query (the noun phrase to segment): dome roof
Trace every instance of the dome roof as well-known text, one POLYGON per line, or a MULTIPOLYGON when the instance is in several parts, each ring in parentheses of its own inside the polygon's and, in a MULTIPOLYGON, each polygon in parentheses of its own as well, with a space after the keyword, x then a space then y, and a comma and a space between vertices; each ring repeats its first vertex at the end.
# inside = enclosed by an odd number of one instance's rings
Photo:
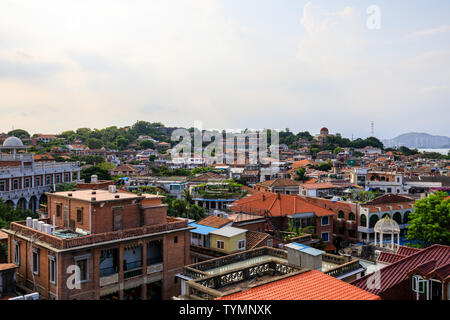
POLYGON ((320 132, 322 133, 323 132, 327 132, 328 134, 329 130, 325 127, 322 127, 324 128, 321 128, 320 132))
POLYGON ((23 147, 23 144, 21 140, 17 137, 11 136, 6 139, 3 144, 3 147, 12 148, 18 148, 23 147))
POLYGON ((398 223, 392 219, 388 217, 386 217, 381 219, 376 223, 374 227, 374 231, 380 233, 399 233, 400 229, 398 223))

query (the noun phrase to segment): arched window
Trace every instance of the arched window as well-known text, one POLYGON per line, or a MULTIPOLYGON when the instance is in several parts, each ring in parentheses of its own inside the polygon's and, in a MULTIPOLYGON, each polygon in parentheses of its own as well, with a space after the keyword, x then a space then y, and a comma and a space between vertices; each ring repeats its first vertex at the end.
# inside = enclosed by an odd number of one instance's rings
POLYGON ((338 213, 338 218, 342 218, 342 220, 345 216, 344 212, 340 210, 338 213))
POLYGON ((387 217, 390 218, 390 215, 387 213, 386 213, 381 217, 383 218, 387 217))
POLYGON ((397 222, 399 225, 402 224, 402 218, 400 212, 396 212, 393 216, 393 220, 397 222))
POLYGON ((369 224, 369 228, 374 228, 374 227, 376 223, 377 221, 378 223, 379 217, 376 215, 372 215, 370 218, 369 224))
POLYGON ((404 213, 403 222, 405 224, 409 223, 410 219, 409 218, 410 211, 407 211, 404 213))
POLYGON ((355 214, 352 212, 350 212, 348 217, 348 221, 349 220, 353 221, 356 220, 355 214))
POLYGON ((365 215, 361 215, 360 220, 360 226, 367 227, 367 219, 365 215))

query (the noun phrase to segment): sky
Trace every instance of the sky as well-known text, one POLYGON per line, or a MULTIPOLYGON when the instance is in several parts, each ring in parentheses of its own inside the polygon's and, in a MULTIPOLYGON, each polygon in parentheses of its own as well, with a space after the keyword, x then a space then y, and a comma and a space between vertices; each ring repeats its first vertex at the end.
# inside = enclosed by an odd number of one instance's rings
POLYGON ((82 127, 99 128, 130 125, 139 120, 162 122, 167 126, 193 127, 195 121, 201 121, 203 128, 237 129, 242 128, 262 129, 267 128, 309 132, 316 135, 324 125, 332 132, 348 137, 368 137, 371 133, 370 122, 374 121, 374 133, 379 139, 392 138, 405 132, 423 132, 450 137, 450 1, 444 0, 327 0, 308 1, 296 0, 78 0, 0 0, 0 132, 9 132, 12 127, 25 129, 32 133, 56 133, 82 127), (372 4, 378 7, 378 11, 367 10, 372 4))

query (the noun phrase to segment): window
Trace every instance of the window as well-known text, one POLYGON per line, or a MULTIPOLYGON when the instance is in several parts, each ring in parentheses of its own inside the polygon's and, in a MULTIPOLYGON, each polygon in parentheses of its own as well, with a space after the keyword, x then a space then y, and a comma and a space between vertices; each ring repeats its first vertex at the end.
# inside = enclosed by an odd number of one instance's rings
POLYGON ((354 213, 352 212, 350 212, 348 218, 348 220, 352 221, 356 220, 354 219, 356 218, 354 213))
POLYGON ((46 185, 50 185, 51 183, 51 177, 52 176, 48 175, 46 177, 46 185))
POLYGON ((176 235, 174 238, 174 243, 178 243, 178 238, 176 235))
POLYGON ((49 274, 50 282, 54 284, 56 283, 56 264, 55 257, 51 256, 49 256, 49 274))
POLYGON ((20 265, 20 243, 16 242, 15 241, 14 248, 14 264, 19 265, 20 265))
POLYGON ((59 216, 57 217, 61 216, 61 213, 62 209, 61 211, 62 207, 61 209, 62 205, 61 204, 57 204, 56 207, 56 216, 59 216))
POLYGON ((245 240, 239 240, 238 243, 238 249, 240 250, 245 249, 246 245, 245 244, 245 240))
POLYGON ((79 273, 80 279, 79 277, 80 282, 85 282, 89 281, 89 258, 85 256, 80 256, 82 257, 75 257, 75 264, 79 269, 80 275, 79 273))
POLYGON ((83 209, 81 208, 77 208, 77 222, 82 223, 83 221, 83 209))
POLYGON ((5 181, 0 181, 0 191, 5 191, 6 186, 5 181))
POLYGON ((56 184, 59 184, 61 182, 60 179, 60 175, 56 175, 56 184))
POLYGON ((15 190, 19 189, 19 181, 18 179, 14 179, 13 182, 13 190, 15 190))
POLYGON ((361 215, 360 220, 360 226, 365 227, 367 226, 367 217, 365 215, 361 215))
POLYGON ((427 281, 423 279, 419 276, 413 276, 412 279, 412 290, 417 293, 424 293, 425 291, 425 285, 427 281))
POLYGON ((64 176, 64 181, 66 182, 70 182, 70 177, 69 173, 65 173, 64 176))
POLYGON ((267 241, 267 245, 268 247, 272 247, 273 245, 273 240, 272 239, 268 239, 267 241))
POLYGON ((25 178, 25 188, 30 188, 31 186, 31 182, 30 178, 25 178))
POLYGON ((113 214, 113 231, 121 230, 122 228, 122 219, 123 207, 114 207, 112 208, 113 214))
POLYGON ((330 241, 329 240, 329 233, 327 232, 325 233, 321 233, 321 237, 324 242, 330 241))
POLYGON ((41 177, 39 176, 40 177, 36 177, 36 186, 41 186, 41 177))
POLYGON ((217 240, 217 248, 220 249, 224 249, 224 242, 220 240, 217 240))
POLYGON ((33 249, 32 254, 32 272, 35 274, 39 274, 39 250, 37 249, 33 249))
POLYGON ((329 217, 327 216, 324 217, 323 216, 321 220, 322 226, 330 224, 329 223, 329 217))

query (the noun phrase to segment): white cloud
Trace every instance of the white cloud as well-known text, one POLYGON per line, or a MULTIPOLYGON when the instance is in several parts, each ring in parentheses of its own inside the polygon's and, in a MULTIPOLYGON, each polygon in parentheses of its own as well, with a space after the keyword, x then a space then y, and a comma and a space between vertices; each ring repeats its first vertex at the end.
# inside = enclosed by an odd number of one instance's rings
POLYGON ((450 30, 450 25, 444 25, 439 27, 426 29, 424 30, 411 33, 406 36, 407 39, 415 39, 420 38, 426 36, 431 36, 442 33, 449 32, 450 30))
MULTIPOLYGON (((192 126, 195 120, 202 120, 205 127, 229 128, 250 127, 272 127, 315 132, 323 125, 348 135, 369 135, 369 121, 374 120, 387 138, 405 127, 398 127, 398 120, 407 112, 418 110, 431 98, 438 102, 446 97, 446 90, 426 89, 449 85, 448 52, 396 55, 397 47, 389 47, 374 36, 379 31, 367 32, 364 13, 346 5, 334 11, 308 2, 298 15, 297 30, 290 30, 289 38, 275 31, 269 36, 245 21, 231 19, 219 0, 126 1, 112 0, 81 1, 49 0, 36 1, 15 0, 0 2, 0 123, 0 131, 7 131, 12 125, 36 132, 54 132, 86 126, 99 128, 111 125, 128 125, 137 120, 161 121, 168 125, 192 126), (294 36, 298 44, 297 48, 291 43, 294 36)), ((423 122, 423 116, 411 119, 411 128, 423 122)))

